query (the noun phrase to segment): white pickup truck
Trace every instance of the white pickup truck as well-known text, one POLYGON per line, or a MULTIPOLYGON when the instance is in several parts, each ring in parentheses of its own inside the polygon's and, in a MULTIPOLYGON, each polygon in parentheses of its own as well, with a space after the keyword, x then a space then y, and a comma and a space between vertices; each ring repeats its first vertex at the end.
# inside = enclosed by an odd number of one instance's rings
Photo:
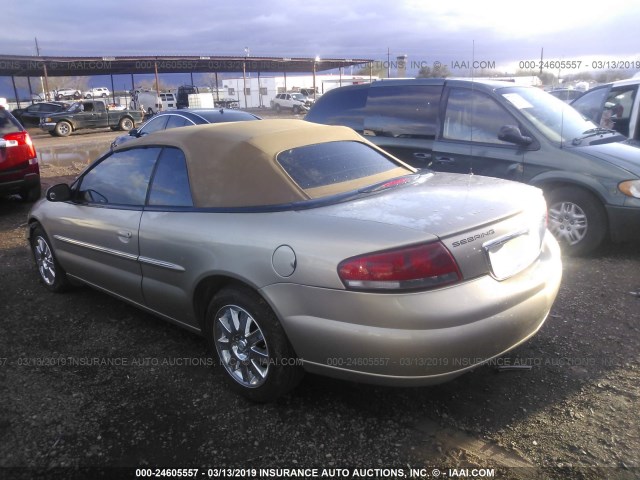
POLYGON ((613 129, 635 141, 640 143, 640 96, 638 91, 640 87, 640 78, 633 78, 600 85, 588 91, 572 102, 571 106, 603 128, 613 129))

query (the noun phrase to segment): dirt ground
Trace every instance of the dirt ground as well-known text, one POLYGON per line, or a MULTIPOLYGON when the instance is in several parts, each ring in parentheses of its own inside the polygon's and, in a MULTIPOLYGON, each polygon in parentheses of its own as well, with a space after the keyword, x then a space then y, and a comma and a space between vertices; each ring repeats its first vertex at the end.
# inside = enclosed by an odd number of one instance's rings
MULTIPOLYGON (((537 336, 503 358, 448 383, 434 387, 407 389, 374 387, 307 375, 298 389, 276 404, 260 405, 249 403, 226 389, 221 373, 212 367, 203 339, 86 287, 65 294, 51 294, 40 285, 24 234, 29 206, 12 197, 0 201, 0 478, 136 477, 136 468, 198 468, 197 477, 260 478, 260 468, 303 468, 350 469, 333 478, 352 478, 362 468, 360 478, 398 478, 414 469, 424 478, 436 478, 565 479, 640 478, 640 423, 639 419, 640 341, 640 249, 637 244, 608 245, 590 258, 564 258, 564 281, 551 315, 537 336), (524 368, 502 371, 498 367, 516 365, 524 368)), ((90 133, 63 139, 35 135, 35 145, 49 160, 42 165, 43 184, 72 179, 86 164, 84 152, 106 149, 115 132, 90 133)), ((314 476, 308 471, 301 478, 314 476)))

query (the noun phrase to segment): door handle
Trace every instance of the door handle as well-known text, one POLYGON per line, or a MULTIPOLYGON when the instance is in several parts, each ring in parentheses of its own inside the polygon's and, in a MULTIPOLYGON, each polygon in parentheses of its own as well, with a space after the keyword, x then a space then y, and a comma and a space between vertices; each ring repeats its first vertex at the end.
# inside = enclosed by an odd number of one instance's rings
POLYGON ((420 152, 417 152, 413 153, 413 157, 414 157, 421 160, 430 160, 432 157, 433 156, 429 153, 420 152))
POLYGON ((121 237, 128 239, 132 238, 132 232, 129 231, 119 230, 117 233, 118 236, 121 237))

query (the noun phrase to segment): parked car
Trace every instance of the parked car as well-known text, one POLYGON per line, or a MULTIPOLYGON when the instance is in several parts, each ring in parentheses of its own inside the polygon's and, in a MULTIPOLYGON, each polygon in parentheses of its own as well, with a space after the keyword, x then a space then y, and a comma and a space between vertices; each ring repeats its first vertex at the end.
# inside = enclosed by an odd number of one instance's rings
POLYGON ((60 89, 55 91, 55 100, 60 100, 79 99, 83 96, 80 91, 76 89, 60 89))
POLYGON ((640 84, 640 77, 601 85, 589 90, 582 96, 571 103, 574 108, 601 127, 614 129, 634 141, 640 142, 640 96, 638 92, 640 84))
POLYGON ((640 239, 640 149, 619 142, 626 138, 616 132, 604 129, 586 119, 570 106, 535 87, 516 86, 507 82, 433 79, 377 81, 371 84, 342 87, 327 92, 318 100, 305 119, 311 122, 349 126, 392 154, 418 168, 492 176, 525 182, 543 188, 549 207, 549 228, 559 241, 566 253, 576 255, 594 251, 608 236, 615 241, 640 239))
POLYGON ((565 102, 566 103, 570 103, 574 100, 580 97, 584 92, 584 91, 574 89, 566 88, 557 88, 548 91, 549 94, 565 102))
POLYGON ((140 111, 132 110, 107 109, 103 100, 84 100, 83 101, 74 103, 66 110, 62 112, 54 113, 49 114, 41 119, 40 128, 45 131, 49 132, 52 136, 59 136, 64 137, 69 135, 73 132, 82 129, 104 128, 109 127, 113 130, 119 130, 128 131, 132 129, 143 120, 144 114, 140 111))
POLYGON ((161 113, 151 118, 139 128, 130 130, 127 135, 122 135, 115 138, 111 145, 112 148, 132 140, 149 134, 154 132, 173 128, 212 123, 218 123, 244 121, 261 120, 259 116, 246 112, 238 110, 210 109, 180 109, 182 110, 161 113))
POLYGON ((198 87, 191 85, 183 85, 178 88, 176 96, 176 107, 179 109, 189 108, 189 98, 188 98, 190 94, 195 94, 199 93, 198 87))
POLYGON ((312 103, 303 95, 296 92, 284 93, 277 94, 275 98, 270 102, 272 107, 279 113, 282 109, 291 110, 295 114, 297 114, 308 111, 310 106, 312 103))
POLYGON ((135 90, 132 95, 132 99, 130 103, 130 108, 133 110, 139 110, 144 112, 149 115, 153 115, 162 110, 163 106, 162 100, 155 91, 135 90))
POLYGON ((70 107, 70 103, 60 102, 43 102, 30 105, 25 108, 15 109, 11 112, 19 122, 26 127, 37 127, 40 123, 41 119, 49 114, 65 111, 70 107))
POLYGON ((151 134, 117 148, 95 161, 71 184, 54 185, 28 215, 28 235, 40 279, 47 290, 63 291, 71 281, 91 285, 205 337, 230 385, 252 400, 271 401, 295 387, 303 370, 351 380, 388 385, 425 385, 446 381, 506 352, 530 338, 541 328, 556 296, 562 274, 558 244, 546 230, 546 204, 539 188, 488 177, 416 171, 347 128, 322 126, 295 120, 263 120, 177 128, 151 134))
POLYGON ((175 95, 172 93, 160 93, 160 98, 162 105, 162 109, 163 111, 172 110, 177 108, 177 101, 175 95))
POLYGON ((107 98, 111 94, 108 88, 104 87, 95 87, 95 88, 88 89, 90 90, 84 92, 84 98, 90 99, 93 98, 99 97, 103 98, 107 98))
POLYGON ((5 109, 0 106, 0 195, 19 194, 23 201, 32 202, 38 199, 41 193, 39 165, 36 150, 28 133, 13 115, 5 109))

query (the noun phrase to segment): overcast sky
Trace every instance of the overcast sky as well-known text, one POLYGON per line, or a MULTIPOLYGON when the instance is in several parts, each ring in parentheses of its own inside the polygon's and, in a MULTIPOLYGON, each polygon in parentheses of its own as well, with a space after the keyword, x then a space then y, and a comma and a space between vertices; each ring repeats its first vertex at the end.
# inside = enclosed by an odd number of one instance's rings
POLYGON ((430 65, 436 60, 448 64, 476 59, 496 63, 497 68, 506 69, 522 61, 539 60, 542 47, 546 59, 583 60, 582 67, 598 60, 640 60, 640 3, 636 0, 610 0, 596 4, 542 0, 531 2, 504 0, 485 2, 474 0, 425 1, 413 0, 306 0, 297 2, 281 0, 208 1, 200 0, 179 0, 168 2, 155 0, 115 1, 58 0, 54 1, 10 0, 3 2, 0 35, 0 54, 35 55, 34 37, 38 38, 42 55, 94 56, 143 55, 243 55, 247 46, 251 56, 289 56, 386 59, 388 48, 392 57, 407 53, 408 61, 430 65))

